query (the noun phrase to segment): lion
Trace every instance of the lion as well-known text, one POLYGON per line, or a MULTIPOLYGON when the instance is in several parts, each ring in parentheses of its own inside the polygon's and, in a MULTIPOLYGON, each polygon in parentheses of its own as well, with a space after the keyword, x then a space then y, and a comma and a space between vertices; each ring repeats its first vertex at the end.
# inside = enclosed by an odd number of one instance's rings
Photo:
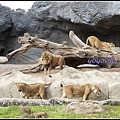
POLYGON ((104 48, 108 51, 114 54, 118 54, 116 52, 112 51, 110 47, 115 47, 115 44, 114 43, 104 42, 100 40, 96 37, 95 36, 91 36, 87 38, 86 43, 87 44, 88 44, 88 40, 89 41, 91 45, 93 50, 95 50, 96 47, 96 49, 100 49, 104 48))
POLYGON ((47 51, 45 51, 41 54, 41 58, 40 59, 44 69, 44 74, 47 74, 47 70, 48 70, 48 74, 50 74, 50 70, 58 66, 58 64, 61 70, 63 69, 65 65, 65 61, 63 56, 59 55, 55 55, 47 51))
POLYGON ((47 84, 37 83, 29 84, 21 82, 17 82, 19 83, 15 83, 17 88, 20 93, 20 94, 23 98, 27 97, 28 100, 30 96, 31 97, 32 97, 36 95, 40 97, 41 99, 45 99, 45 90, 46 86, 48 86, 53 82, 47 83, 49 84, 45 83, 47 84))
POLYGON ((86 84, 81 86, 77 85, 72 85, 64 86, 61 84, 62 89, 61 87, 60 91, 63 91, 62 96, 62 98, 68 97, 66 98, 71 99, 74 97, 83 97, 83 101, 88 100, 88 96, 91 95, 89 94, 93 92, 97 94, 98 97, 102 92, 101 89, 97 86, 96 85, 86 84))

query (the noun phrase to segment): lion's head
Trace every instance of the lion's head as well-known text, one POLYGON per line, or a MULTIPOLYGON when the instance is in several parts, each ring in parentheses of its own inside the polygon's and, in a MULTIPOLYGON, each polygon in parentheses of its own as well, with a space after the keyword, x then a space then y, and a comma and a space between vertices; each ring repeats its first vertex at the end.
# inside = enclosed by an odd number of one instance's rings
POLYGON ((41 56, 41 60, 42 64, 46 65, 50 63, 51 62, 52 54, 50 52, 46 51, 42 53, 41 56))
POLYGON ((20 92, 24 90, 25 88, 25 83, 19 82, 17 83, 15 83, 17 88, 18 88, 19 93, 20 92))
POLYGON ((115 47, 115 44, 113 43, 109 43, 110 48, 111 47, 115 47))
POLYGON ((95 84, 93 91, 93 92, 97 94, 98 97, 102 92, 101 89, 97 86, 95 84))

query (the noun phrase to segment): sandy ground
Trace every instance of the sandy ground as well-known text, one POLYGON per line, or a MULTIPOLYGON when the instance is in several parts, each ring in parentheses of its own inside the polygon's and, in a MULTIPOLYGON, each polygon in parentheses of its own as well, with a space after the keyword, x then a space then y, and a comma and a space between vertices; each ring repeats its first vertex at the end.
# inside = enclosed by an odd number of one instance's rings
MULTIPOLYGON (((18 71, 22 69, 31 68, 32 68, 36 65, 34 64, 0 64, 0 76, 2 76, 6 74, 8 74, 13 71, 17 71, 16 70, 18 71)), ((105 72, 120 72, 120 68, 113 68, 109 69, 107 68, 79 68, 81 67, 77 68, 77 70, 84 71, 97 70, 105 72)), ((31 74, 33 76, 37 76, 35 77, 39 76, 44 77, 45 76, 43 72, 44 71, 41 71, 39 72, 34 73, 36 72, 30 72, 26 74, 31 74)), ((59 68, 51 70, 51 74, 54 74, 60 71, 60 69, 59 68)))
MULTIPOLYGON (((18 71, 26 69, 32 68, 37 65, 35 64, 0 64, 0 76, 3 76, 9 74, 13 71, 18 71)), ((30 74, 30 75, 38 77, 36 76, 39 76, 44 77, 45 76, 43 71, 35 72, 34 71, 36 70, 34 69, 35 70, 27 73, 25 74, 30 74)), ((55 74, 55 73, 59 72, 59 68, 57 69, 55 69, 51 71, 51 74, 55 74)))

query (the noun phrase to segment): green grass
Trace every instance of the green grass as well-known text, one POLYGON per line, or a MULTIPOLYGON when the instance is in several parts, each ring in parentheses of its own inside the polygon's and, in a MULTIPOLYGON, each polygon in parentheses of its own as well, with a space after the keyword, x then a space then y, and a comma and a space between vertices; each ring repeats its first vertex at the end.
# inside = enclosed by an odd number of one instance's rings
MULTIPOLYGON (((67 113, 65 111, 67 105, 57 105, 55 106, 29 106, 30 109, 31 107, 31 111, 34 112, 47 112, 49 114, 49 118, 120 118, 120 106, 114 106, 106 105, 104 106, 110 109, 110 112, 102 113, 86 114, 76 114, 71 112, 67 113)), ((20 118, 20 116, 22 116, 24 114, 21 108, 21 106, 10 106, 8 107, 0 107, 0 118, 20 118)))

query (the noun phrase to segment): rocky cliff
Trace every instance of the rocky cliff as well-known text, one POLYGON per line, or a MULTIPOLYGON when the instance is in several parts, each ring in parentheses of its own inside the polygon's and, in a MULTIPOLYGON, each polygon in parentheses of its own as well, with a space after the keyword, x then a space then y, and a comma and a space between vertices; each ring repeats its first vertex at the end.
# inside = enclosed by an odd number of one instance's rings
MULTIPOLYGON (((118 48, 120 45, 120 3, 119 1, 101 2, 96 1, 96 2, 81 1, 75 2, 71 1, 65 2, 52 2, 54 1, 48 2, 49 1, 45 2, 35 2, 31 8, 26 12, 22 9, 17 9, 16 11, 12 10, 8 7, 0 5, 0 56, 4 56, 8 53, 20 47, 20 45, 18 42, 18 37, 23 35, 26 31, 27 32, 33 36, 38 35, 38 37, 44 39, 49 40, 55 42, 61 43, 64 41, 68 41, 69 45, 73 45, 68 36, 70 30, 74 31, 77 36, 82 40, 85 42, 87 37, 91 35, 93 35, 97 36, 101 40, 115 43, 118 48)), ((38 61, 42 51, 42 49, 35 48, 29 50, 25 53, 18 55, 14 56, 16 57, 11 58, 10 63, 34 63, 38 61)))

